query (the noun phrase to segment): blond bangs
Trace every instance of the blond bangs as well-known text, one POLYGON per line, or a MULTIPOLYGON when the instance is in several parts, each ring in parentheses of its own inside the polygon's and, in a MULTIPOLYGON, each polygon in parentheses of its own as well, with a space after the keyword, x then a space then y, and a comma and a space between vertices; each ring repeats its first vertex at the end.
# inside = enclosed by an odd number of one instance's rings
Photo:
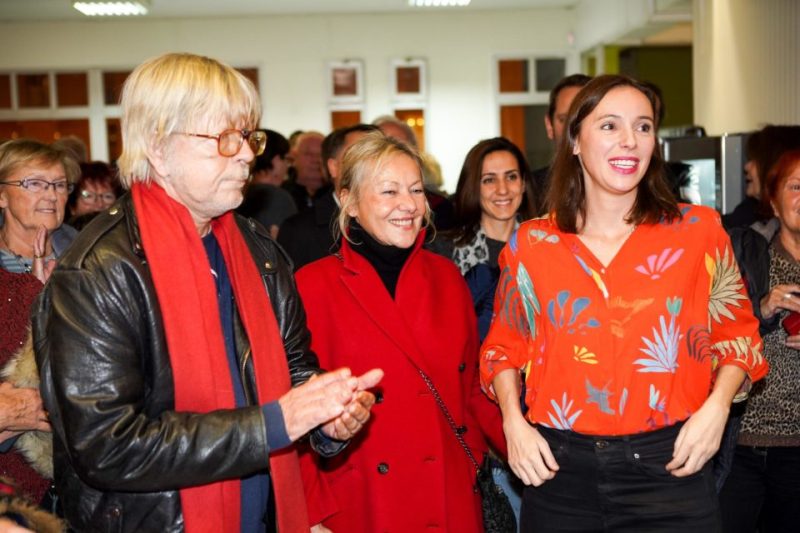
POLYGON ((121 180, 128 188, 134 181, 148 181, 150 172, 147 156, 149 145, 160 146, 172 133, 184 131, 213 134, 220 132, 204 131, 211 123, 223 123, 250 129, 256 128, 260 119, 261 111, 260 99, 253 84, 235 69, 210 58, 188 54, 168 54, 148 61, 137 67, 125 83, 121 101, 123 112, 121 123, 123 142, 123 153, 118 162, 121 180))

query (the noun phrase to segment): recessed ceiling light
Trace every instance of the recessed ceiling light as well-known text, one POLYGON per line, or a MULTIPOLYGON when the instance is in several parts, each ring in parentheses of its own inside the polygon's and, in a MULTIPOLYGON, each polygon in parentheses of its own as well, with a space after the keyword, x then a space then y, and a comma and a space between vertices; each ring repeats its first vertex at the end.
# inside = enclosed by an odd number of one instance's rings
POLYGON ((145 0, 128 0, 126 1, 76 1, 72 4, 75 9, 87 16, 139 16, 148 14, 149 1, 145 0))
POLYGON ((470 4, 470 0, 408 0, 408 5, 412 7, 464 7, 470 4))

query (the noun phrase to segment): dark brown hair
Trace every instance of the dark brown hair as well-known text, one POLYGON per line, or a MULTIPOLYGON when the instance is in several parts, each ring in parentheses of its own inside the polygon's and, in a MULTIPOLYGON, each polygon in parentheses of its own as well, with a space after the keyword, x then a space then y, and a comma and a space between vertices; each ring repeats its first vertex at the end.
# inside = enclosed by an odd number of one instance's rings
MULTIPOLYGON (((546 199, 546 210, 553 214, 558 227, 564 232, 578 233, 578 219, 585 220, 586 212, 586 202, 584 177, 579 158, 573 152, 583 122, 611 90, 622 87, 631 87, 642 93, 649 101, 653 109, 654 131, 657 131, 661 103, 655 92, 648 86, 630 77, 619 75, 602 75, 594 78, 577 94, 571 105, 563 139, 558 147, 551 175, 551 184, 546 199)), ((631 224, 655 223, 663 218, 670 221, 680 217, 680 212, 664 176, 664 166, 659 145, 656 141, 648 168, 638 186, 636 199, 632 208, 625 218, 631 224)))
POLYGON ((800 163, 800 149, 793 149, 783 153, 767 174, 763 186, 765 199, 770 202, 777 200, 779 190, 785 182, 789 175, 800 163))
POLYGON ((523 220, 530 218, 538 214, 538 201, 539 196, 535 190, 530 168, 524 155, 516 145, 504 137, 498 137, 480 141, 468 152, 462 167, 454 198, 455 218, 455 227, 447 233, 452 236, 456 246, 462 246, 471 242, 474 238, 480 226, 482 211, 480 200, 481 179, 484 159, 491 153, 503 151, 511 153, 516 160, 523 183, 523 196, 518 213, 523 220))

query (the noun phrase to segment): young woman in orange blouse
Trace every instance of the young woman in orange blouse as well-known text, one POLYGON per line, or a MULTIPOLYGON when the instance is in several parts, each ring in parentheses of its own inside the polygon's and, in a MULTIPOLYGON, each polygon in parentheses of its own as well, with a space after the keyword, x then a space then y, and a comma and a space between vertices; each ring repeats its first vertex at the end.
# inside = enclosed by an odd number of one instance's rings
POLYGON ((482 348, 481 370, 483 386, 501 405, 511 467, 527 486, 523 498, 521 525, 522 531, 717 531, 721 525, 713 478, 708 460, 718 448, 731 402, 744 383, 760 379, 767 372, 756 322, 727 237, 714 210, 676 203, 664 181, 656 136, 659 99, 649 88, 628 77, 600 75, 583 88, 571 106, 566 134, 558 151, 548 203, 548 215, 523 224, 500 255, 501 276, 496 296, 494 321, 482 348), (524 378, 524 407, 519 403, 524 378))

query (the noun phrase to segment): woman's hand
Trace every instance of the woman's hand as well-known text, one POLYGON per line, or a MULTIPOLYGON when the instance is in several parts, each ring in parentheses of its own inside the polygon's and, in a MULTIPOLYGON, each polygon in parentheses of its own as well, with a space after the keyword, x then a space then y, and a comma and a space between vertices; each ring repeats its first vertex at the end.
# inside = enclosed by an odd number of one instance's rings
POLYGON ((47 431, 51 430, 46 412, 43 408, 41 398, 37 389, 27 388, 18 388, 7 382, 1 382, 0 387, 0 431, 17 431, 40 430, 47 431))
POLYGON ((498 373, 493 379, 492 385, 503 415, 503 429, 506 439, 508 451, 508 463, 514 473, 527 485, 539 486, 548 480, 553 478, 559 467, 546 441, 537 430, 526 421, 521 412, 519 399, 520 395, 520 376, 518 371, 511 369, 507 369, 498 373))
POLYGON ((508 452, 508 463, 514 473, 527 485, 539 486, 554 477, 559 467, 550 449, 549 445, 536 428, 532 426, 521 416, 514 416, 504 421, 503 427, 507 442, 508 452))
POLYGON ((787 336, 785 343, 786 346, 796 350, 800 350, 800 334, 797 335, 787 336))
POLYGON ((772 287, 767 295, 763 297, 760 303, 760 308, 761 314, 764 319, 770 319, 781 309, 792 311, 800 312, 800 285, 792 284, 781 284, 772 287))
POLYGON ((707 400, 698 411, 689 417, 676 438, 672 461, 666 465, 666 470, 676 477, 686 477, 699 471, 705 464, 718 450, 724 430, 730 407, 707 400))
POLYGON ((713 391, 700 408, 687 420, 676 438, 672 460, 666 466, 666 470, 676 477, 686 477, 699 471, 718 450, 733 399, 746 377, 746 372, 740 367, 733 365, 724 365, 718 369, 713 391))
POLYGON ((49 236, 45 227, 41 226, 37 232, 34 242, 34 255, 32 265, 32 274, 44 284, 50 276, 55 268, 56 264, 56 260, 45 261, 47 246, 47 240, 49 236))

